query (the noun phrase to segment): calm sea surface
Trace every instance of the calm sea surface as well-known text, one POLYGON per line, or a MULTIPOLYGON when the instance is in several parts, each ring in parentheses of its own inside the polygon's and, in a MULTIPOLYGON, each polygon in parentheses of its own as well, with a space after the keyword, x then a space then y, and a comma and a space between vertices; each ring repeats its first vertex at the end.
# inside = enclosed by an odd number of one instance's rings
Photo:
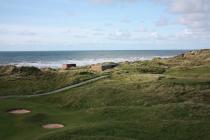
POLYGON ((155 57, 171 57, 186 52, 186 50, 134 50, 130 51, 124 50, 126 51, 38 51, 17 52, 0 52, 0 65, 11 65, 9 64, 20 66, 28 66, 45 67, 49 67, 56 68, 61 67, 62 64, 69 63, 75 63, 80 66, 88 65, 93 64, 105 62, 115 62, 130 61, 143 60, 147 60, 151 59, 155 57))

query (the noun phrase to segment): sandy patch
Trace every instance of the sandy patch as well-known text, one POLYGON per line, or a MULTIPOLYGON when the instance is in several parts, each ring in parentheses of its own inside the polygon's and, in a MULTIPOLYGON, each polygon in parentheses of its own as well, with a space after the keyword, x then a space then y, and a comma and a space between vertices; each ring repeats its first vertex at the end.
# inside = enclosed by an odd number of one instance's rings
POLYGON ((30 110, 22 109, 15 109, 8 111, 8 113, 15 114, 26 114, 32 112, 30 110))
POLYGON ((54 129, 63 128, 65 126, 61 124, 46 124, 41 126, 46 129, 54 129))

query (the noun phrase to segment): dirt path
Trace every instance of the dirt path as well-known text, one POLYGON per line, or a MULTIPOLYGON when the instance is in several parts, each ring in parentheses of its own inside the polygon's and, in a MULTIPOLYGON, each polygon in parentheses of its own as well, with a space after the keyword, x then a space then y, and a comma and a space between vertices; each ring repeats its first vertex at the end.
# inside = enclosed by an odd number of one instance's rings
POLYGON ((106 78, 107 77, 109 76, 107 75, 103 76, 102 76, 91 79, 80 83, 68 86, 63 88, 48 92, 39 94, 25 95, 12 95, 4 96, 0 96, 0 99, 17 98, 20 98, 29 97, 27 98, 31 97, 35 97, 47 95, 58 93, 66 90, 81 86, 95 81, 106 78))

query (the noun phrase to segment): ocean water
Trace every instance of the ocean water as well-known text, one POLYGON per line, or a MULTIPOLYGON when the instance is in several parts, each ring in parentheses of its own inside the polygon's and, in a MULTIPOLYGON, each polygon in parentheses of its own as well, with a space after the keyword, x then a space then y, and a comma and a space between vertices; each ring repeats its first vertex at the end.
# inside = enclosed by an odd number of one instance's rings
POLYGON ((0 65, 7 65, 28 66, 35 66, 41 68, 45 67, 58 68, 62 66, 62 64, 71 63, 75 63, 79 66, 83 66, 93 64, 105 62, 119 62, 128 61, 145 60, 149 60, 155 57, 159 57, 164 58, 175 56, 182 53, 186 52, 186 50, 134 50, 128 51, 130 50, 126 50, 124 51, 36 51, 14 52, 0 52, 0 65))

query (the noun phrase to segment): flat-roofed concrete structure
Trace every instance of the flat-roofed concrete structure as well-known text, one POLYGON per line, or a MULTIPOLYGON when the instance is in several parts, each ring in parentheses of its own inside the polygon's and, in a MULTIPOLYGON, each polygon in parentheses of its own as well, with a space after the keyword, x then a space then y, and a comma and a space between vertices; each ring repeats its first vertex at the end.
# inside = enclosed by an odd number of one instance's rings
POLYGON ((76 64, 63 64, 62 67, 62 69, 66 70, 72 68, 72 67, 76 67, 76 64))
POLYGON ((94 71, 99 72, 109 69, 111 69, 117 66, 119 64, 113 63, 105 63, 103 64, 97 64, 91 65, 91 70, 94 71))

